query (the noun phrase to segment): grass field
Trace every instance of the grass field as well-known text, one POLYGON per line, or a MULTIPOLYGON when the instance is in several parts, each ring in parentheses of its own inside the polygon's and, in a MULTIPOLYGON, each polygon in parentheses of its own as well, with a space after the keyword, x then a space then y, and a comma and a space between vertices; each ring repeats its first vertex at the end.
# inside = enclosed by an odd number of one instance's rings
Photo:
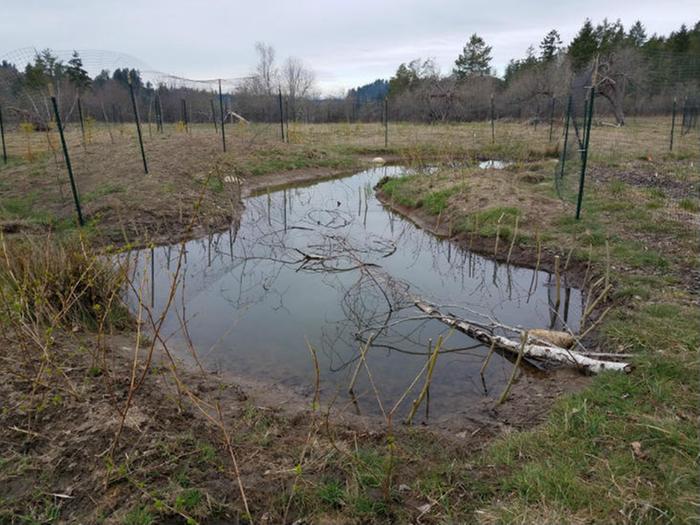
POLYGON ((212 126, 195 125, 189 134, 167 125, 164 135, 144 127, 150 175, 144 175, 133 126, 94 127, 85 146, 74 126, 68 130, 69 147, 88 225, 79 238, 67 179, 56 134, 8 132, 9 164, 0 168, 0 218, 5 233, 0 268, 4 348, 0 387, 0 487, 0 523, 185 523, 309 521, 313 523, 380 522, 471 523, 695 523, 700 515, 698 420, 700 322, 698 288, 700 157, 698 132, 676 137, 673 152, 668 152, 669 118, 632 119, 623 129, 595 123, 592 134, 590 163, 581 221, 575 220, 573 194, 560 198, 553 186, 560 130, 556 125, 550 142, 548 126, 498 121, 493 142, 489 123, 424 125, 390 124, 388 148, 379 124, 289 125, 289 145, 281 142, 277 125, 228 126, 226 154, 212 126), (122 282, 99 264, 107 243, 117 249, 150 241, 170 241, 224 227, 240 213, 242 192, 280 182, 324 177, 365 167, 375 155, 410 166, 438 166, 432 176, 410 175, 386 181, 378 191, 385 203, 419 219, 457 242, 493 255, 496 235, 501 242, 496 257, 504 258, 513 237, 522 262, 533 264, 540 242, 544 265, 558 255, 590 270, 582 281, 592 297, 606 281, 613 286, 594 313, 587 343, 603 352, 631 354, 635 369, 630 375, 609 373, 594 377, 583 390, 561 397, 535 427, 463 436, 446 435, 431 428, 368 426, 307 407, 291 412, 271 408, 223 379, 178 369, 164 356, 147 365, 133 360, 134 340, 140 340, 144 351, 155 346, 138 334, 139 325, 114 306, 122 282), (477 160, 509 160, 506 170, 479 169, 477 160), (121 418, 123 439, 111 446, 121 418), (142 370, 142 388, 132 390, 142 370))

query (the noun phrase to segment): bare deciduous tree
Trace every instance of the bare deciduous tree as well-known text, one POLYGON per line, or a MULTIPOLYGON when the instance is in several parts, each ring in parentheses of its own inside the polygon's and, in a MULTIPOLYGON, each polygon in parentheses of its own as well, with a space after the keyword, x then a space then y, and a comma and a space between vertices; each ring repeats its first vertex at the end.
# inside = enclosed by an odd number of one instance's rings
POLYGON ((282 68, 281 75, 282 89, 288 97, 290 116, 295 119, 299 117, 299 101, 312 93, 315 83, 315 75, 313 71, 305 66, 303 62, 299 59, 294 57, 289 57, 285 62, 282 68))
POLYGON ((263 42, 256 42, 255 47, 258 57, 258 62, 256 68, 256 74, 254 77, 255 90, 256 94, 272 95, 274 91, 274 88, 277 83, 278 72, 275 65, 275 51, 272 46, 263 42))

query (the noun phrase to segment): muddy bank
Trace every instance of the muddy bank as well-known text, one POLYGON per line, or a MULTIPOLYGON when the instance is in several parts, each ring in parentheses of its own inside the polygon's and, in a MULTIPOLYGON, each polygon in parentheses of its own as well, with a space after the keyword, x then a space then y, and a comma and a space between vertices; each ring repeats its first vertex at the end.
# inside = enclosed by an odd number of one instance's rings
MULTIPOLYGON (((142 386, 134 393, 117 446, 113 443, 121 423, 121 411, 127 403, 135 342, 129 333, 108 338, 102 354, 94 348, 90 334, 57 334, 55 350, 65 357, 54 363, 65 379, 79 386, 76 396, 68 395, 64 381, 31 387, 30 372, 39 362, 16 354, 17 345, 6 346, 9 366, 0 368, 0 396, 4 409, 0 414, 0 437, 4 444, 0 480, 3 501, 0 518, 12 523, 15 516, 55 514, 58 523, 125 523, 126 516, 144 507, 159 520, 178 522, 191 518, 201 523, 236 522, 245 513, 225 436, 233 441, 240 477, 252 515, 258 522, 264 514, 279 523, 285 514, 294 519, 306 517, 309 509, 296 499, 288 506, 299 458, 305 456, 304 485, 322 484, 330 472, 344 480, 343 459, 335 450, 351 451, 360 446, 365 454, 385 454, 386 425, 376 418, 362 418, 332 405, 332 400, 324 399, 320 411, 311 411, 311 402, 274 385, 255 384, 228 374, 202 373, 180 364, 176 369, 164 353, 156 353, 142 386), (88 356, 75 351, 77 346, 89 350, 88 356)), ((423 473, 447 458, 466 461, 496 437, 512 430, 529 428, 541 421, 551 403, 581 377, 552 378, 519 381, 513 389, 513 400, 497 410, 485 406, 482 414, 449 420, 417 430, 395 423, 392 437, 408 460, 397 463, 395 475, 404 488, 393 503, 410 517, 422 498, 419 488, 423 473), (436 446, 440 452, 425 452, 436 446)), ((372 491, 368 497, 381 501, 381 491, 372 491)), ((143 372, 143 360, 138 360, 137 373, 143 372)), ((351 481, 355 467, 346 473, 351 481)))
MULTIPOLYGON (((414 208, 394 202, 378 188, 376 192, 377 199, 384 205, 421 228, 440 238, 448 239, 465 249, 505 264, 507 261, 514 266, 534 269, 537 264, 537 249, 533 246, 525 246, 515 243, 508 259, 511 243, 509 239, 500 239, 497 247, 495 237, 481 235, 462 232, 458 233, 452 233, 446 221, 439 222, 439 217, 428 213, 423 208, 414 208)), ((565 275, 570 285, 581 288, 587 271, 588 263, 583 261, 577 260, 572 257, 565 271, 565 275)), ((560 252, 543 247, 540 254, 539 269, 552 273, 555 265, 554 260, 555 256, 559 255, 561 259, 562 269, 569 253, 564 250, 560 252)))

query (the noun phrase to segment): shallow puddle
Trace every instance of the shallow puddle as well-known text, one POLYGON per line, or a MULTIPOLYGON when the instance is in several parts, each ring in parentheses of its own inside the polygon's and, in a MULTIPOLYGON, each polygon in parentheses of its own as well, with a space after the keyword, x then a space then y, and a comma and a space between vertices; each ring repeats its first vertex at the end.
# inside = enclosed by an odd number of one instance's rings
MULTIPOLYGON (((365 357, 386 411, 401 396, 426 363, 429 344, 442 335, 446 339, 436 364, 430 391, 430 416, 451 414, 485 397, 498 397, 513 367, 510 361, 494 354, 482 380, 479 372, 488 349, 435 320, 426 320, 411 302, 416 296, 443 306, 444 311, 487 324, 495 321, 511 326, 559 328, 564 322, 575 331, 581 311, 581 293, 575 289, 563 287, 560 310, 555 313, 553 277, 549 273, 499 264, 439 239, 385 208, 374 196, 373 187, 383 176, 401 174, 401 167, 379 167, 343 178, 248 197, 240 228, 186 243, 174 301, 166 316, 162 334, 186 356, 188 335, 205 366, 282 384, 309 395, 313 390, 314 369, 307 343, 316 348, 321 371, 322 401, 352 408, 346 391, 357 364, 362 342, 375 335, 365 357)), ((178 265, 180 244, 132 253, 130 257, 144 302, 151 304, 158 315, 167 303, 173 273, 178 265)), ((364 367, 356 377, 357 408, 364 414, 381 412, 364 367)), ((420 379, 402 406, 408 407, 423 383, 420 379)))

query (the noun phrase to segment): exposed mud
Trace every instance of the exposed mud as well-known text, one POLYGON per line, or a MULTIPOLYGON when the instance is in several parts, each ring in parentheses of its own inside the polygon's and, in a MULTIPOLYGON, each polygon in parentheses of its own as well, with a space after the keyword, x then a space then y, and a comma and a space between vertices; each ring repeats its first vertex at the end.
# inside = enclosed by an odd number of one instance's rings
MULTIPOLYGON (((696 180, 685 180, 672 175, 670 169, 671 163, 667 162, 659 163, 651 161, 634 163, 625 169, 613 168, 602 166, 590 166, 589 175, 594 181, 605 182, 620 181, 633 186, 659 190, 665 195, 677 199, 700 194, 700 182, 696 180)), ((700 173, 700 162, 696 167, 696 173, 700 173)))

